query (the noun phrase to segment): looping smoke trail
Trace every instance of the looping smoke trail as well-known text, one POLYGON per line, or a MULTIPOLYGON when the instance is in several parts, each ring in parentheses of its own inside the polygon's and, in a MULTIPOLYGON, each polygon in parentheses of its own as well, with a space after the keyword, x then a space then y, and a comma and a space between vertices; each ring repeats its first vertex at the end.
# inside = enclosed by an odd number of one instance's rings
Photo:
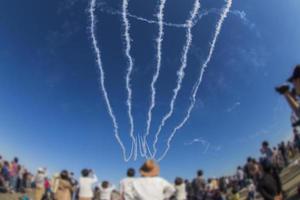
POLYGON ((105 75, 101 58, 101 52, 99 47, 98 46, 98 42, 95 35, 96 29, 95 9, 96 7, 96 0, 91 0, 89 9, 90 19, 90 32, 93 46, 94 52, 96 56, 96 62, 99 69, 100 75, 100 84, 101 88, 104 98, 108 112, 112 120, 113 125, 115 137, 121 148, 123 154, 123 158, 126 162, 130 160, 131 154, 127 159, 126 154, 126 149, 124 145, 119 136, 118 128, 118 124, 112 108, 111 105, 107 92, 105 85, 105 75))
POLYGON ((128 107, 128 113, 130 125, 130 136, 133 142, 135 147, 134 148, 135 152, 134 159, 138 158, 137 157, 137 146, 136 139, 134 136, 134 125, 132 111, 132 91, 130 81, 131 83, 131 78, 133 67, 133 59, 130 52, 131 52, 131 40, 129 32, 130 28, 130 24, 127 16, 128 10, 128 0, 123 0, 122 9, 122 17, 124 28, 124 37, 126 44, 125 54, 128 60, 128 65, 127 70, 126 79, 127 99, 126 103, 128 107))
POLYGON ((167 121, 172 115, 174 111, 175 102, 182 85, 182 82, 184 78, 185 74, 185 70, 187 66, 187 61, 188 55, 192 42, 192 34, 193 22, 197 15, 199 11, 200 7, 200 0, 195 0, 193 8, 190 14, 190 16, 186 23, 187 24, 186 35, 186 42, 183 48, 182 52, 181 61, 181 65, 177 73, 178 78, 177 79, 177 85, 175 89, 173 91, 173 97, 172 97, 168 113, 164 116, 155 135, 155 139, 153 145, 153 156, 155 157, 157 150, 156 145, 158 141, 158 138, 162 129, 167 121))
POLYGON ((145 144, 147 140, 147 136, 149 135, 152 118, 152 112, 154 108, 156 103, 155 100, 156 102, 155 96, 156 98, 156 90, 155 86, 157 81, 159 77, 161 67, 162 57, 162 45, 164 34, 164 28, 163 24, 164 18, 164 10, 166 2, 166 0, 160 0, 159 10, 157 16, 159 24, 159 29, 158 36, 156 40, 157 44, 157 51, 156 60, 157 58, 156 68, 151 84, 151 101, 150 106, 148 112, 147 124, 146 128, 146 132, 143 139, 143 147, 146 152, 146 146, 145 144))
POLYGON ((162 156, 157 160, 160 161, 165 158, 166 155, 170 148, 171 143, 173 138, 178 130, 180 130, 185 124, 190 117, 192 111, 196 102, 196 98, 199 87, 202 82, 203 76, 208 65, 212 57, 215 47, 217 40, 222 28, 223 23, 229 12, 232 5, 232 0, 227 0, 227 3, 222 13, 218 22, 217 23, 215 33, 213 39, 211 43, 209 52, 208 56, 201 69, 199 78, 198 79, 194 86, 192 93, 191 99, 191 103, 189 107, 186 115, 182 122, 177 126, 176 126, 168 139, 167 143, 167 147, 162 156))

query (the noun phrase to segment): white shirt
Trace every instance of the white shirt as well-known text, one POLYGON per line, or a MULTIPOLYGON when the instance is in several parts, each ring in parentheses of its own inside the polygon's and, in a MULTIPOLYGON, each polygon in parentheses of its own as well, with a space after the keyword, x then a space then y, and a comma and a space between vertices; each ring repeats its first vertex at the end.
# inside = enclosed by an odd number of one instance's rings
POLYGON ((120 185, 120 193, 124 200, 132 200, 133 198, 132 194, 133 194, 132 190, 133 186, 133 181, 134 183, 135 178, 131 177, 128 177, 121 180, 120 185))
POLYGON ((187 198, 186 190, 186 186, 184 183, 180 185, 175 185, 175 190, 176 190, 175 194, 176 200, 186 200, 187 198))
POLYGON ((99 187, 100 189, 100 200, 111 200, 112 192, 114 191, 114 187, 102 188, 101 184, 99 187))
POLYGON ((92 198, 93 196, 93 187, 92 187, 98 180, 96 176, 94 174, 94 177, 80 177, 79 182, 79 197, 84 198, 92 198))
POLYGON ((175 191, 174 187, 168 182, 165 180, 159 177, 140 177, 142 178, 138 178, 133 181, 133 195, 134 199, 139 200, 163 200, 172 196, 175 191))

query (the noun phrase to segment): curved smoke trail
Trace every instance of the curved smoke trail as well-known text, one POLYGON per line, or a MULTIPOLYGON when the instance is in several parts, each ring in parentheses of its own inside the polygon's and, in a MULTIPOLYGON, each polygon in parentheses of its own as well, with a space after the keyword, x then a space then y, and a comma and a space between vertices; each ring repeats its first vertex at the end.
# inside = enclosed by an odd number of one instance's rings
POLYGON ((153 145, 153 157, 155 157, 157 151, 156 147, 157 141, 158 143, 158 138, 162 129, 167 121, 172 115, 174 110, 175 102, 182 85, 182 82, 184 78, 185 74, 185 70, 187 66, 187 59, 188 55, 192 42, 192 37, 193 39, 192 33, 193 23, 195 19, 196 18, 200 8, 200 0, 195 0, 193 8, 190 14, 190 18, 186 21, 187 26, 186 33, 186 42, 183 48, 181 60, 181 65, 177 73, 178 78, 177 79, 177 85, 175 89, 173 91, 173 97, 172 97, 168 113, 164 116, 155 135, 155 139, 153 145))
POLYGON ((166 0, 160 0, 159 10, 157 15, 159 27, 159 31, 158 36, 156 40, 157 44, 157 53, 156 57, 157 61, 156 66, 156 70, 153 77, 151 84, 151 101, 150 106, 148 112, 148 117, 147 121, 146 132, 143 139, 143 147, 145 152, 147 151, 146 148, 146 144, 147 136, 149 135, 152 118, 152 112, 154 108, 156 103, 155 102, 156 90, 155 86, 159 76, 160 72, 162 57, 162 45, 164 33, 164 27, 163 23, 164 19, 164 10, 166 2, 166 0))
POLYGON ((94 52, 96 56, 96 62, 98 66, 100 74, 100 84, 109 115, 110 115, 113 124, 115 137, 121 147, 124 161, 128 162, 131 156, 128 159, 126 156, 126 149, 124 145, 119 136, 118 128, 118 124, 112 108, 111 105, 107 92, 105 85, 105 75, 101 58, 101 52, 99 47, 98 46, 98 42, 95 35, 96 29, 95 9, 96 5, 96 0, 91 0, 89 9, 90 19, 91 24, 90 25, 90 32, 93 45, 94 52))
POLYGON ((222 13, 218 22, 217 23, 215 33, 213 39, 211 43, 209 52, 208 56, 201 69, 199 78, 198 79, 193 88, 191 99, 191 103, 189 107, 186 115, 182 122, 177 126, 173 129, 173 131, 168 139, 167 143, 167 147, 162 156, 157 160, 160 161, 165 158, 166 155, 170 148, 170 144, 171 144, 173 138, 178 130, 182 128, 190 117, 192 111, 195 105, 196 101, 196 97, 199 87, 202 82, 205 71, 212 57, 215 47, 219 34, 220 34, 223 23, 229 12, 232 5, 232 0, 227 0, 227 3, 222 13))
POLYGON ((128 107, 128 113, 130 125, 130 136, 135 147, 134 148, 135 152, 134 153, 134 159, 138 158, 137 157, 137 146, 136 139, 134 136, 134 124, 132 112, 132 91, 130 81, 131 83, 131 77, 133 69, 133 59, 130 53, 131 51, 131 40, 129 32, 130 28, 130 24, 127 16, 128 10, 128 0, 123 0, 122 9, 122 17, 124 28, 124 36, 126 44, 125 54, 128 60, 128 65, 126 77, 126 84, 127 94, 128 94, 126 103, 128 107))

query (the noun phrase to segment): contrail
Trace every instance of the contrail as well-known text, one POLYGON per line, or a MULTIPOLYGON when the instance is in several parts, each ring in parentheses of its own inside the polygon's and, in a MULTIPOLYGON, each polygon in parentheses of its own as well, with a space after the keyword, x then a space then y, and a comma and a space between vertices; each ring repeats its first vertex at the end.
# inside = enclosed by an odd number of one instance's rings
POLYGON ((152 118, 152 112, 154 108, 156 103, 155 100, 156 102, 155 96, 156 98, 156 90, 155 86, 157 81, 159 77, 161 67, 162 57, 162 45, 164 34, 164 28, 163 24, 164 18, 164 10, 166 2, 166 0, 160 0, 159 10, 157 16, 159 24, 159 29, 158 36, 156 40, 157 48, 157 53, 156 58, 157 62, 156 64, 156 68, 151 84, 151 101, 150 106, 148 112, 147 124, 146 128, 146 132, 143 139, 143 147, 146 152, 146 147, 145 142, 146 144, 147 136, 149 135, 152 118))
POLYGON ((165 158, 166 155, 170 148, 170 145, 174 136, 175 136, 176 132, 182 128, 190 117, 192 111, 195 105, 196 101, 196 97, 198 90, 203 78, 203 76, 208 65, 212 57, 215 47, 219 34, 220 34, 223 23, 229 12, 232 5, 232 0, 227 0, 227 3, 222 13, 218 22, 217 23, 215 33, 213 39, 211 43, 209 52, 208 56, 206 60, 202 66, 200 73, 200 75, 192 90, 191 103, 189 107, 186 115, 182 122, 177 126, 176 126, 168 139, 167 143, 167 147, 162 156, 157 160, 160 161, 165 158))
POLYGON ((115 138, 116 138, 118 142, 121 147, 122 152, 124 161, 129 161, 132 155, 132 152, 128 159, 126 156, 126 149, 124 145, 119 136, 118 128, 118 124, 112 108, 111 105, 107 92, 105 85, 105 75, 101 58, 101 52, 99 47, 98 46, 98 42, 95 35, 96 29, 95 9, 96 7, 96 0, 91 0, 90 5, 89 11, 90 17, 90 32, 93 46, 94 52, 96 56, 96 62, 99 69, 100 75, 100 84, 101 88, 104 98, 108 112, 112 120, 113 125, 114 129, 115 138))
MULTIPOLYGON (((204 17, 210 14, 221 14, 219 13, 223 10, 222 9, 213 8, 206 10, 202 10, 195 19, 193 23, 193 27, 194 26, 204 17)), ((247 19, 245 11, 237 10, 231 10, 233 11, 229 11, 229 13, 240 18, 245 24, 247 24, 252 27, 253 26, 249 20, 247 19)), ((160 23, 156 20, 152 20, 142 17, 132 14, 128 12, 127 15, 129 17, 138 21, 145 22, 149 24, 158 24, 160 23)), ((105 8, 101 7, 99 10, 108 14, 115 15, 122 15, 122 12, 115 10, 111 8, 105 8)), ((187 28, 187 24, 185 23, 183 24, 177 23, 163 22, 164 27, 165 26, 177 28, 187 28)))
POLYGON ((182 85, 182 82, 184 78, 185 74, 185 70, 187 66, 187 59, 188 55, 192 42, 192 34, 193 22, 195 18, 196 18, 200 8, 200 0, 195 0, 193 8, 190 14, 190 18, 186 21, 187 26, 186 33, 186 42, 183 48, 181 60, 181 65, 177 73, 178 78, 177 79, 177 85, 175 89, 173 91, 173 97, 172 97, 168 113, 164 116, 155 135, 155 137, 153 145, 153 156, 155 157, 157 151, 156 147, 157 141, 158 143, 158 138, 162 129, 167 121, 172 115, 174 111, 175 102, 182 85))
MULTIPOLYGON (((137 15, 132 14, 128 12, 127 15, 129 17, 135 19, 139 21, 145 22, 149 24, 159 24, 159 21, 147 19, 142 17, 137 16, 137 15)), ((105 12, 112 15, 122 15, 122 12, 118 11, 119 10, 114 10, 111 8, 103 8, 102 6, 101 11, 104 12, 105 12)), ((186 24, 179 24, 173 23, 163 22, 163 25, 166 26, 180 28, 185 28, 186 26, 186 24)))
MULTIPOLYGON (((133 69, 133 59, 130 52, 131 52, 131 40, 129 32, 130 28, 130 24, 127 16, 128 8, 128 0, 123 0, 122 9, 122 17, 124 28, 124 38, 126 43, 125 54, 128 60, 128 64, 126 76, 127 99, 126 103, 128 107, 128 113, 130 125, 130 136, 135 146, 135 154, 136 154, 137 148, 136 138, 134 136, 134 124, 132 112, 132 91, 130 81, 131 83, 131 77, 133 69)), ((134 155, 134 159, 136 159, 137 155, 134 155)))

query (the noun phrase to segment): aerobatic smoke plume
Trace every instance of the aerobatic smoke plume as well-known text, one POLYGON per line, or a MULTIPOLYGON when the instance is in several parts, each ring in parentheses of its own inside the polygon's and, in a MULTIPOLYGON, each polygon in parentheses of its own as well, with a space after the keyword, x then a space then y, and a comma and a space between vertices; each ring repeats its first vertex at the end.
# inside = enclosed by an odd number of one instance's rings
POLYGON ((173 90, 173 94, 170 105, 168 113, 164 116, 155 135, 155 139, 153 145, 153 156, 155 156, 157 151, 156 147, 157 141, 158 143, 158 138, 161 131, 167 121, 172 115, 174 111, 175 102, 182 85, 182 82, 184 78, 185 74, 185 70, 187 66, 188 55, 192 42, 192 34, 193 22, 199 11, 200 7, 200 2, 199 0, 195 0, 193 8, 190 14, 190 18, 188 19, 186 23, 187 27, 186 32, 186 42, 183 48, 181 59, 181 65, 178 71, 177 72, 177 85, 175 89, 173 90))
POLYGON ((152 112, 155 106, 156 102, 156 87, 156 83, 159 77, 160 73, 162 58, 162 45, 164 33, 164 27, 163 23, 164 19, 164 10, 166 2, 166 0, 160 0, 159 10, 157 16, 159 24, 159 29, 158 36, 156 40, 157 46, 156 65, 156 67, 154 75, 152 79, 151 86, 151 101, 150 106, 148 112, 148 116, 146 126, 146 132, 143 139, 143 147, 146 152, 146 144, 147 136, 149 135, 152 118, 152 112))
POLYGON ((182 122, 177 126, 174 128, 167 142, 167 147, 162 156, 157 160, 160 161, 165 158, 165 157, 171 146, 172 139, 173 139, 177 131, 181 129, 183 127, 190 117, 192 111, 194 107, 196 102, 196 98, 199 87, 201 85, 205 71, 213 55, 213 54, 217 40, 222 28, 223 23, 229 12, 232 5, 232 0, 227 0, 226 6, 225 7, 221 15, 219 20, 216 25, 216 29, 214 34, 213 39, 210 45, 210 49, 207 58, 202 66, 199 77, 195 84, 193 88, 191 98, 190 96, 191 102, 186 115, 182 122))
POLYGON ((127 16, 128 8, 128 0, 123 0, 122 9, 122 19, 124 27, 124 38, 126 43, 125 52, 128 62, 126 77, 126 81, 127 99, 126 103, 128 108, 128 113, 130 125, 130 132, 129 134, 131 138, 134 145, 134 159, 138 158, 137 157, 137 144, 136 139, 134 136, 134 122, 132 112, 132 96, 131 81, 131 77, 133 69, 133 59, 131 55, 131 40, 129 32, 130 28, 130 24, 127 16))
POLYGON ((92 42, 94 52, 96 56, 96 62, 99 69, 100 75, 100 88, 103 94, 103 95, 109 115, 112 120, 113 125, 114 129, 115 138, 116 138, 121 148, 123 154, 123 158, 126 162, 130 160, 131 156, 131 154, 127 159, 126 154, 126 149, 124 145, 119 136, 118 125, 117 121, 112 108, 108 95, 105 85, 105 75, 101 58, 101 52, 99 47, 98 46, 98 40, 97 42, 95 31, 96 33, 96 23, 95 14, 96 0, 91 0, 89 9, 90 21, 90 31, 92 42))

